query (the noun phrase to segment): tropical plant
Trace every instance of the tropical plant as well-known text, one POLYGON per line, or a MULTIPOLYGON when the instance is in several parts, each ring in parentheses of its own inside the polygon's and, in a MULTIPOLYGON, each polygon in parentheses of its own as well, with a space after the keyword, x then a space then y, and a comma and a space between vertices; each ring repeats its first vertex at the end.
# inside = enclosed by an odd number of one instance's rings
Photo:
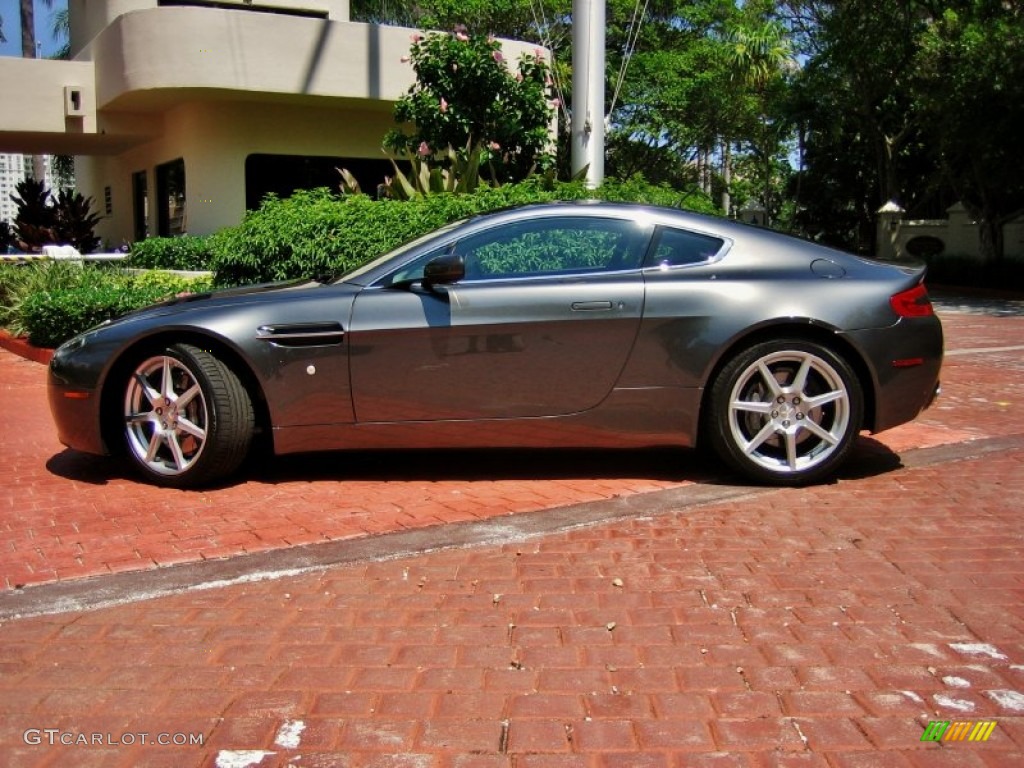
POLYGON ((71 244, 81 253, 86 254, 94 252, 100 244, 100 238, 94 234, 95 227, 103 218, 92 211, 92 198, 87 198, 77 192, 63 188, 54 199, 54 220, 52 231, 54 242, 61 244, 71 244))
POLYGON ((92 199, 70 190, 61 190, 55 198, 42 182, 27 178, 16 184, 16 195, 10 196, 19 208, 14 224, 15 236, 20 247, 27 252, 37 252, 46 244, 65 244, 74 246, 81 254, 91 253, 98 247, 100 240, 94 233, 95 226, 102 218, 91 211, 92 199))
MULTIPOLYGON (((409 170, 407 174, 395 159, 391 158, 395 175, 386 178, 381 187, 385 198, 399 200, 409 200, 433 194, 462 194, 476 191, 481 185, 486 186, 487 182, 480 177, 480 164, 483 151, 479 146, 467 146, 461 154, 449 146, 446 151, 427 158, 407 153, 404 160, 409 170), (431 162, 439 155, 442 162, 431 162)), ((338 169, 342 178, 340 189, 345 194, 363 194, 360 186, 353 174, 344 168, 338 169)), ((498 179, 492 179, 495 186, 500 185, 498 179)))
POLYGON ((46 187, 45 182, 26 177, 15 185, 15 193, 9 197, 17 205, 17 212, 13 225, 16 242, 21 249, 27 252, 38 252, 43 245, 53 242, 50 233, 54 218, 50 191, 46 187))

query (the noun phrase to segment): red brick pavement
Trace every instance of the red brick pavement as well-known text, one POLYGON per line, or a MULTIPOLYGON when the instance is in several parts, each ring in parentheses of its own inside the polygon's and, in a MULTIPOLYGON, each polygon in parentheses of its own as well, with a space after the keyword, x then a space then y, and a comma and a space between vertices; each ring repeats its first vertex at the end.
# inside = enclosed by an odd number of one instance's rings
MULTIPOLYGON (((333 568, 317 574, 190 593, 99 610, 0 623, 0 766, 420 766, 434 768, 604 766, 1010 766, 1024 763, 1024 455, 1019 448, 980 458, 858 476, 815 489, 766 491, 742 500, 579 529, 522 542, 333 568), (987 743, 919 741, 928 720, 997 721, 987 743), (202 737, 190 747, 141 744, 145 739, 202 737)), ((273 482, 253 481, 207 494, 159 493, 124 480, 102 463, 74 469, 31 412, 39 367, 0 356, 4 462, 12 468, 4 505, 4 561, 26 541, 102 535, 137 549, 146 524, 156 530, 170 520, 211 527, 219 508, 242 498, 245 517, 265 520, 294 490, 315 512, 317 492, 337 505, 361 492, 386 494, 391 484, 413 500, 475 486, 481 507, 514 511, 516 489, 557 489, 565 500, 641 491, 685 480, 612 477, 597 491, 570 469, 530 482, 499 476, 429 482, 374 476, 338 483, 321 468, 307 474, 290 467, 273 482), (23 501, 36 528, 15 525, 23 501), (88 507, 78 530, 56 528, 88 507), (50 471, 20 457, 24 451, 49 462, 50 471), (172 516, 185 498, 193 515, 172 516)), ((894 448, 1024 433, 1024 354, 1009 352, 950 355, 942 402, 914 425, 878 438, 894 448)), ((951 351, 1019 343, 1022 319, 947 318, 951 351)))
MULTIPOLYGON (((136 482, 128 470, 114 462, 65 451, 56 439, 45 401, 45 368, 0 349, 0 449, 7 477, 0 494, 0 591, 27 585, 177 564, 535 510, 680 486, 700 477, 692 452, 535 454, 460 455, 457 463, 443 457, 412 454, 355 456, 344 454, 284 459, 253 467, 245 482, 200 493, 155 488, 136 482)), ((983 365, 951 358, 946 367, 946 393, 935 409, 915 423, 879 435, 877 441, 894 451, 1007 433, 1016 427, 1003 416, 1010 406, 999 405, 1004 394, 992 392, 983 365)), ((1024 337, 1024 318, 986 319, 955 314, 946 323, 958 347, 1004 346, 1024 337)), ((984 356, 986 360, 1019 359, 1019 352, 984 356)))

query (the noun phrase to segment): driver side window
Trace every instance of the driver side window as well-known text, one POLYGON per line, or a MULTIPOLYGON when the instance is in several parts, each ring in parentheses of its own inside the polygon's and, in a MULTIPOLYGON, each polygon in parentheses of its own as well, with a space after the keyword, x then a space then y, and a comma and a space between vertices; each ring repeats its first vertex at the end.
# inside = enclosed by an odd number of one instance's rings
POLYGON ((456 244, 455 252, 465 258, 467 280, 477 280, 585 273, 638 268, 646 238, 643 231, 630 221, 587 217, 568 218, 520 222, 469 237, 456 244))

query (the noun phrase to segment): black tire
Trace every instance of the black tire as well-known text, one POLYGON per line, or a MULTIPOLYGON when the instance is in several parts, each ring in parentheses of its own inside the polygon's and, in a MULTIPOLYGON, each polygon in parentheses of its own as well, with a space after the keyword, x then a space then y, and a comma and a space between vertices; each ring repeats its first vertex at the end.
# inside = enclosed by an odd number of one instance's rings
POLYGON ((711 385, 708 419, 706 423, 711 443, 718 455, 734 469, 749 479, 762 483, 791 486, 814 483, 831 475, 845 459, 861 427, 863 416, 863 394, 857 375, 843 358, 819 343, 797 339, 781 339, 755 345, 739 353, 722 368, 711 385))
POLYGON ((177 344, 143 358, 133 365, 122 386, 123 440, 132 463, 147 480, 163 487, 192 488, 208 485, 227 476, 239 468, 248 453, 254 431, 254 412, 248 393, 232 370, 211 353, 190 345, 177 344))

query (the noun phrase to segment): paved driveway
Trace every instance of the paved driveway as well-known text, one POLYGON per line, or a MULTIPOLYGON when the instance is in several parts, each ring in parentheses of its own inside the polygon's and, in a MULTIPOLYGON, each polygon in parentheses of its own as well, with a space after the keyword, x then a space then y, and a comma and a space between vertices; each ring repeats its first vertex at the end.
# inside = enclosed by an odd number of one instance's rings
POLYGON ((61 766, 555 766, 1010 766, 1024 762, 1024 331, 1024 318, 958 312, 944 315, 949 339, 942 400, 915 424, 861 441, 855 462, 838 482, 809 490, 768 490, 725 486, 689 452, 461 455, 457 462, 407 454, 403 471, 386 470, 374 459, 333 456, 261 466, 245 482, 207 493, 160 491, 134 484, 111 463, 62 452, 46 421, 41 367, 0 352, 0 448, 8 474, 0 499, 0 559, 8 585, 0 600, 0 765, 61 766), (930 722, 995 723, 986 742, 920 740, 930 722))

